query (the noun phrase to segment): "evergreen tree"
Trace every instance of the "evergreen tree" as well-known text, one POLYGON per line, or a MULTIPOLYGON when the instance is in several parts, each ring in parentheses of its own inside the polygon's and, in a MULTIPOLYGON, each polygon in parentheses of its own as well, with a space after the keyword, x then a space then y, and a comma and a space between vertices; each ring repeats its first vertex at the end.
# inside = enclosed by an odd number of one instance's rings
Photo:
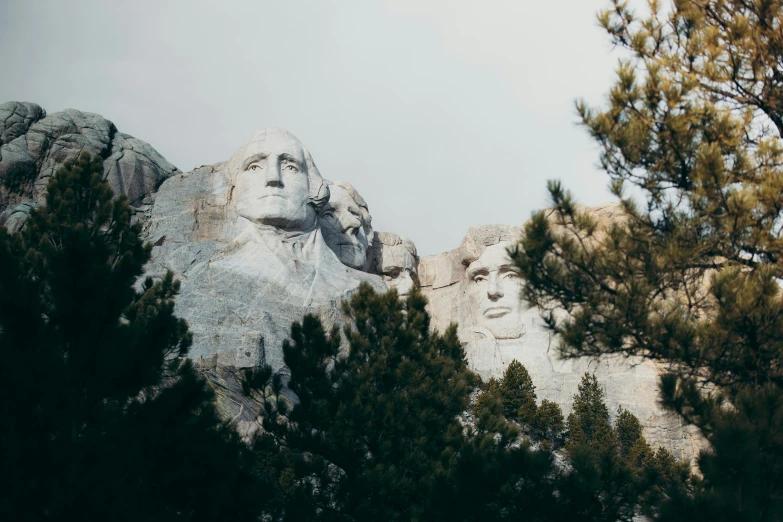
MULTIPOLYGON (((299 398, 292 407, 282 394, 283 381, 267 367, 245 373, 246 393, 258 393, 264 403, 261 413, 265 429, 288 456, 273 463, 270 476, 294 478, 280 515, 287 520, 437 520, 474 521, 501 520, 595 520, 596 512, 606 520, 616 513, 634 513, 640 495, 611 492, 593 479, 594 460, 576 475, 569 466, 555 465, 553 454, 544 448, 533 450, 514 424, 503 417, 502 383, 490 379, 474 407, 475 421, 462 421, 476 377, 466 370, 464 354, 452 327, 442 334, 430 333, 424 298, 415 291, 402 303, 394 291, 378 296, 364 284, 344 307, 353 325, 345 330, 350 350, 341 349, 339 330, 325 331, 319 319, 309 315, 292 327, 291 342, 284 344, 285 362, 291 373, 287 385, 299 398)), ((544 403, 549 433, 563 432, 562 413, 552 403, 544 403)))
POLYGON ((672 494, 681 495, 685 488, 689 475, 686 464, 677 462, 671 454, 662 448, 654 453, 643 436, 641 424, 635 416, 620 407, 613 428, 609 422, 609 414, 603 398, 603 390, 593 374, 585 373, 574 397, 573 411, 569 416, 565 446, 572 470, 562 477, 558 487, 563 499, 569 504, 569 509, 588 520, 631 520, 641 513, 657 516, 663 498, 672 494))
POLYGON ((557 448, 562 444, 564 432, 566 428, 562 411, 559 405, 544 398, 537 409, 533 425, 535 438, 540 441, 545 442, 548 448, 557 448))
POLYGON ((503 404, 503 413, 505 417, 516 421, 525 426, 532 426, 535 420, 537 410, 535 388, 525 367, 514 358, 504 373, 500 388, 500 392, 503 404))
POLYGON ((429 505, 424 520, 484 521, 493 520, 515 520, 522 519, 536 521, 557 520, 564 512, 562 503, 557 496, 557 480, 563 471, 554 464, 553 455, 547 451, 531 451, 527 438, 521 439, 519 428, 502 415, 503 405, 498 380, 490 379, 487 391, 483 392, 477 402, 475 426, 467 426, 464 440, 445 480, 438 483, 433 498, 437 499, 429 505))
POLYGON ((617 442, 609 420, 609 413, 604 401, 604 393, 594 374, 585 373, 578 387, 578 393, 574 396, 573 411, 568 417, 567 422, 568 437, 567 447, 572 450, 578 446, 586 446, 598 453, 606 453, 615 449, 617 442))
POLYGON ((246 376, 250 389, 266 391, 263 426, 292 451, 308 455, 298 470, 308 511, 299 513, 302 518, 325 520, 407 520, 420 516, 428 503, 436 480, 446 474, 462 443, 463 431, 456 417, 467 408, 472 376, 467 370, 455 328, 450 328, 443 335, 431 334, 422 296, 414 292, 402 305, 395 292, 377 296, 369 286, 363 284, 344 309, 355 326, 345 331, 350 348, 344 356, 340 352, 340 331, 325 332, 318 318, 310 316, 292 326, 292 340, 283 344, 284 359, 292 375, 287 386, 297 395, 298 403, 290 410, 280 394, 281 382, 267 369, 246 376))
POLYGON ((526 281, 525 298, 553 313, 555 307, 566 311, 566 318, 548 313, 549 324, 563 338, 562 350, 569 355, 627 354, 644 356, 668 363, 669 373, 661 381, 663 402, 701 429, 712 447, 698 458, 703 480, 696 480, 689 494, 672 497, 674 504, 659 515, 666 520, 778 520, 783 518, 783 372, 783 311, 779 281, 783 274, 783 236, 779 227, 783 202, 783 32, 783 1, 677 0, 664 7, 651 1, 649 12, 639 17, 623 1, 613 0, 599 18, 615 44, 627 50, 629 58, 621 62, 607 109, 594 109, 581 102, 577 106, 583 122, 601 148, 601 164, 610 177, 610 188, 619 201, 619 219, 605 227, 577 205, 559 183, 549 184, 555 211, 550 218, 540 213, 531 220, 515 259, 526 281))
POLYGON ((618 451, 621 458, 633 469, 639 470, 643 468, 644 464, 652 452, 650 447, 642 435, 643 428, 641 424, 635 416, 626 409, 619 406, 614 428, 615 435, 618 445, 618 451))
POLYGON ((489 407, 490 402, 497 400, 501 405, 501 415, 502 413, 502 401, 500 387, 500 383, 495 377, 488 379, 487 383, 483 384, 483 389, 475 401, 473 408, 473 412, 476 417, 480 417, 483 411, 489 407))
POLYGON ((573 520, 631 521, 637 513, 637 505, 644 494, 644 489, 635 481, 633 475, 617 453, 617 442, 609 420, 608 410, 604 402, 603 390, 593 374, 585 373, 578 387, 578 392, 574 397, 572 412, 568 417, 565 444, 567 462, 572 469, 559 480, 558 488, 573 520))
POLYGON ((180 362, 192 341, 185 322, 173 316, 173 300, 179 286, 169 274, 160 282, 146 281, 138 292, 133 287, 151 250, 139 240, 139 225, 130 225, 131 210, 125 197, 114 198, 102 175, 102 160, 83 153, 75 162, 68 163, 50 179, 45 207, 32 211, 24 231, 12 235, 0 228, 0 405, 0 449, 3 468, 0 516, 3 520, 213 520, 227 516, 244 521, 258 517, 265 490, 256 486, 253 460, 231 429, 219 421, 211 400, 213 395, 187 362, 180 362))

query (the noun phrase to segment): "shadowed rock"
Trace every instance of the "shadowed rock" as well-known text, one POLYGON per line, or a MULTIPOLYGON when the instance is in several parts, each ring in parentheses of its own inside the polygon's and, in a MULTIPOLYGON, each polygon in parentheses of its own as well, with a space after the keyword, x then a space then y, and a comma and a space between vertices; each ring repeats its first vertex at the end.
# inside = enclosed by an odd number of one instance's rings
POLYGON ((70 109, 48 115, 40 106, 30 103, 10 102, 0 105, 0 224, 11 230, 19 230, 25 222, 30 210, 43 203, 49 178, 67 161, 73 160, 84 151, 104 158, 104 175, 116 195, 125 193, 133 206, 139 207, 146 196, 152 194, 166 178, 179 171, 147 143, 119 132, 113 123, 99 115, 70 109))

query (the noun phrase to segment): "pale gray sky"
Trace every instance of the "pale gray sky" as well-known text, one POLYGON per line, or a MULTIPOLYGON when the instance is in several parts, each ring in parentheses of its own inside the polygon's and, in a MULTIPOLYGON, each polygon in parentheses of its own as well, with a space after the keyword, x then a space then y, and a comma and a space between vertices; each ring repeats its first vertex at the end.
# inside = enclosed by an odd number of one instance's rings
POLYGON ((574 99, 582 97, 592 104, 603 103, 618 58, 594 16, 609 0, 384 0, 110 1, 1 0, 0 7, 0 100, 37 102, 50 113, 69 108, 102 114, 123 131, 146 141, 183 171, 227 159, 250 134, 263 127, 286 127, 308 147, 325 178, 350 181, 369 203, 375 229, 410 236, 423 256, 456 248, 469 226, 493 223, 521 225, 534 210, 547 206, 546 179, 559 178, 586 204, 609 201, 606 176, 595 168, 599 154, 584 129, 575 125, 574 99))

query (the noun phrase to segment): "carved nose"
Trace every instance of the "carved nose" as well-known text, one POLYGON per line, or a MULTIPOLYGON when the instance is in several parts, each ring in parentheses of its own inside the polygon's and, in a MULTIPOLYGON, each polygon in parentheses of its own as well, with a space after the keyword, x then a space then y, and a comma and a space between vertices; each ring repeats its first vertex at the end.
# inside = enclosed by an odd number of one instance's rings
POLYGON ((343 227, 344 234, 357 235, 362 223, 357 217, 350 213, 348 217, 341 220, 343 227))
POLYGON ((266 180, 266 187, 283 187, 282 177, 279 166, 274 166, 268 169, 268 174, 266 180))
POLYGON ((489 284, 487 292, 490 299, 495 300, 502 298, 504 294, 501 283, 499 284, 498 280, 494 278, 490 278, 489 284))

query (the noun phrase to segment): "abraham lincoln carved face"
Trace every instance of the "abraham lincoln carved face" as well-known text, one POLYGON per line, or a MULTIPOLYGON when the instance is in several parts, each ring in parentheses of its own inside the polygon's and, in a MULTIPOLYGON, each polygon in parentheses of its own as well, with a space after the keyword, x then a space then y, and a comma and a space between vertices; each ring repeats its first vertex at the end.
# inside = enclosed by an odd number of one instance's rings
POLYGON ((470 264, 467 270, 469 303, 473 311, 475 327, 486 328, 497 339, 518 338, 521 332, 520 319, 520 305, 521 281, 518 270, 509 257, 507 250, 511 246, 511 242, 502 242, 486 248, 479 258, 470 264))

